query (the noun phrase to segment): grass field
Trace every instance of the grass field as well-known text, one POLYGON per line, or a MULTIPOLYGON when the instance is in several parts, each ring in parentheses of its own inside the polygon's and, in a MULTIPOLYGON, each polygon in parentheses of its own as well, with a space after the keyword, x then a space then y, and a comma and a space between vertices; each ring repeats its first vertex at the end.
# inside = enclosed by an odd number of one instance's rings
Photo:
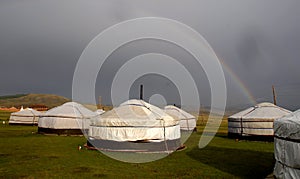
POLYGON ((11 112, 5 111, 1 111, 0 109, 0 122, 3 121, 8 121, 10 117, 11 112))
POLYGON ((85 150, 78 150, 78 145, 83 145, 86 141, 85 137, 65 136, 47 136, 36 134, 37 127, 29 126, 12 126, 0 124, 0 177, 7 178, 111 178, 263 178, 272 172, 274 164, 273 153, 273 143, 269 142, 237 141, 227 138, 226 120, 224 120, 218 134, 207 147, 200 149, 197 146, 204 125, 201 120, 198 125, 199 132, 194 132, 186 143, 187 149, 175 152, 163 159, 148 163, 140 164, 125 163, 110 158, 98 151, 85 150))

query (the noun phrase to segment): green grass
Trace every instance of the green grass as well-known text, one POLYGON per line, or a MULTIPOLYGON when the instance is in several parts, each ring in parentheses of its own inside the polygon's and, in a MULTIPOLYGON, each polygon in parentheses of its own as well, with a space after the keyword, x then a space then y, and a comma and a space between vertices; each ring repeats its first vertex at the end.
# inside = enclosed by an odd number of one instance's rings
POLYGON ((0 121, 8 121, 10 117, 11 112, 5 111, 1 111, 0 109, 0 121))
POLYGON ((200 149, 197 146, 202 132, 193 133, 186 143, 187 149, 175 152, 163 159, 148 163, 140 164, 125 163, 110 158, 98 151, 85 150, 77 150, 78 145, 83 145, 87 140, 83 137, 59 136, 47 136, 36 134, 37 127, 27 126, 10 126, 0 124, 0 177, 7 178, 166 178, 263 178, 271 173, 274 165, 273 152, 273 143, 261 142, 241 141, 237 142, 231 139, 228 139, 224 133, 220 132, 207 147, 200 149))

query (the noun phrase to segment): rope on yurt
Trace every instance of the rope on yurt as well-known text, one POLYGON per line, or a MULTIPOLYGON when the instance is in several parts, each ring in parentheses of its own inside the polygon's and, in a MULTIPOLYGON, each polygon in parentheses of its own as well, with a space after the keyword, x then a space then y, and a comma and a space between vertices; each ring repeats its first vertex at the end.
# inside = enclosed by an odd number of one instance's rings
POLYGON ((159 114, 158 114, 155 112, 151 110, 151 108, 146 106, 142 100, 141 102, 145 108, 146 108, 153 113, 156 117, 156 119, 162 121, 163 125, 164 142, 166 149, 167 153, 170 154, 169 149, 166 138, 166 131, 165 120, 162 118, 160 118, 159 114))
POLYGON ((164 141, 166 149, 168 154, 170 154, 169 151, 168 145, 166 139, 166 133, 165 129, 166 131, 165 126, 165 121, 163 120, 162 119, 163 123, 164 137, 164 141))
POLYGON ((252 112, 256 109, 258 108, 258 106, 254 106, 252 110, 245 114, 241 116, 240 120, 241 124, 241 137, 243 134, 243 116, 244 116, 252 112))
POLYGON ((29 109, 30 112, 32 113, 33 117, 32 125, 34 125, 35 117, 36 117, 34 113, 33 114, 32 110, 29 109))
POLYGON ((282 111, 286 112, 290 112, 290 111, 283 108, 275 105, 275 107, 281 110, 282 111))
MULTIPOLYGON (((86 133, 84 132, 86 132, 84 128, 84 121, 85 117, 78 107, 74 105, 72 106, 76 109, 78 109, 76 110, 80 113, 81 117, 81 130, 84 135, 86 135, 86 133)), ((76 120, 78 120, 77 117, 76 120)), ((76 115, 76 112, 75 113, 76 115)))
POLYGON ((242 120, 243 121, 241 116, 240 120, 241 132, 240 136, 241 135, 242 137, 243 133, 243 124, 242 120))
MULTIPOLYGON (((181 111, 176 108, 173 109, 176 110, 181 114, 179 115, 181 115, 185 117, 184 121, 185 119, 186 121, 188 130, 190 130, 189 123, 188 121, 193 118, 189 118, 180 112, 181 111)), ((181 118, 180 119, 181 121, 181 118)))
POLYGON ((142 103, 140 104, 127 104, 129 105, 133 105, 140 106, 144 107, 153 113, 156 117, 156 119, 162 121, 163 125, 162 123, 164 138, 164 143, 168 154, 170 153, 169 150, 169 149, 166 139, 166 131, 165 120, 162 118, 160 118, 160 115, 154 111, 152 111, 150 107, 146 106, 144 102, 143 101, 139 101, 142 103))

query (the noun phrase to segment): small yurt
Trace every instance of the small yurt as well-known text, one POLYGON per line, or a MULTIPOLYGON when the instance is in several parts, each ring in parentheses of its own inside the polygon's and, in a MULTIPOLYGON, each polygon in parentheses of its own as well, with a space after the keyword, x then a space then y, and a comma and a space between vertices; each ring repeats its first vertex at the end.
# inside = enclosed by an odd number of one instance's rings
POLYGON ((274 120, 279 118, 292 112, 290 112, 290 111, 275 105, 271 103, 264 102, 264 103, 257 104, 256 106, 252 107, 228 117, 228 134, 230 137, 241 136, 263 136, 267 137, 268 136, 273 137, 274 134, 273 129, 273 124, 274 120))
POLYGON ((173 151, 180 147, 180 127, 179 122, 167 114, 161 109, 142 100, 129 100, 117 107, 100 115, 97 119, 93 120, 90 126, 89 131, 88 145, 106 151, 121 151, 144 152, 150 152, 173 151))
POLYGON ((165 106, 164 111, 175 119, 178 120, 179 120, 180 128, 182 130, 188 131, 192 131, 196 129, 196 120, 195 116, 194 116, 179 108, 175 106, 169 105, 167 106, 165 106))
POLYGON ((100 115, 101 114, 105 112, 103 109, 97 109, 95 112, 100 115))
POLYGON ((12 125, 37 125, 38 123, 39 118, 42 113, 33 109, 29 108, 23 109, 23 107, 20 111, 12 113, 11 114, 9 121, 9 124, 12 125))
POLYGON ((300 178, 300 109, 294 112, 281 118, 274 121, 274 153, 276 161, 274 171, 274 175, 278 178, 300 178))
POLYGON ((67 102, 67 103, 49 110, 43 115, 40 118, 38 125, 38 131, 39 133, 48 134, 61 134, 74 135, 81 134, 88 129, 89 123, 90 123, 90 119, 98 114, 89 110, 82 105, 75 102, 67 102))

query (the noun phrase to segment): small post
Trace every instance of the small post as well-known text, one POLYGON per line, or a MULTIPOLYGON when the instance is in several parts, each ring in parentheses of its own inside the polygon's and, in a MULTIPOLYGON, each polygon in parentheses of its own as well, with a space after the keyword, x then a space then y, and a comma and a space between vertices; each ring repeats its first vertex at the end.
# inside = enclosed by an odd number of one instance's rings
POLYGON ((143 100, 143 85, 140 85, 140 99, 143 100))
POLYGON ((99 96, 98 101, 97 109, 101 109, 102 108, 102 104, 100 103, 102 103, 102 99, 101 96, 99 96))
POLYGON ((272 85, 273 99, 274 105, 277 105, 276 96, 275 89, 274 85, 272 85))

